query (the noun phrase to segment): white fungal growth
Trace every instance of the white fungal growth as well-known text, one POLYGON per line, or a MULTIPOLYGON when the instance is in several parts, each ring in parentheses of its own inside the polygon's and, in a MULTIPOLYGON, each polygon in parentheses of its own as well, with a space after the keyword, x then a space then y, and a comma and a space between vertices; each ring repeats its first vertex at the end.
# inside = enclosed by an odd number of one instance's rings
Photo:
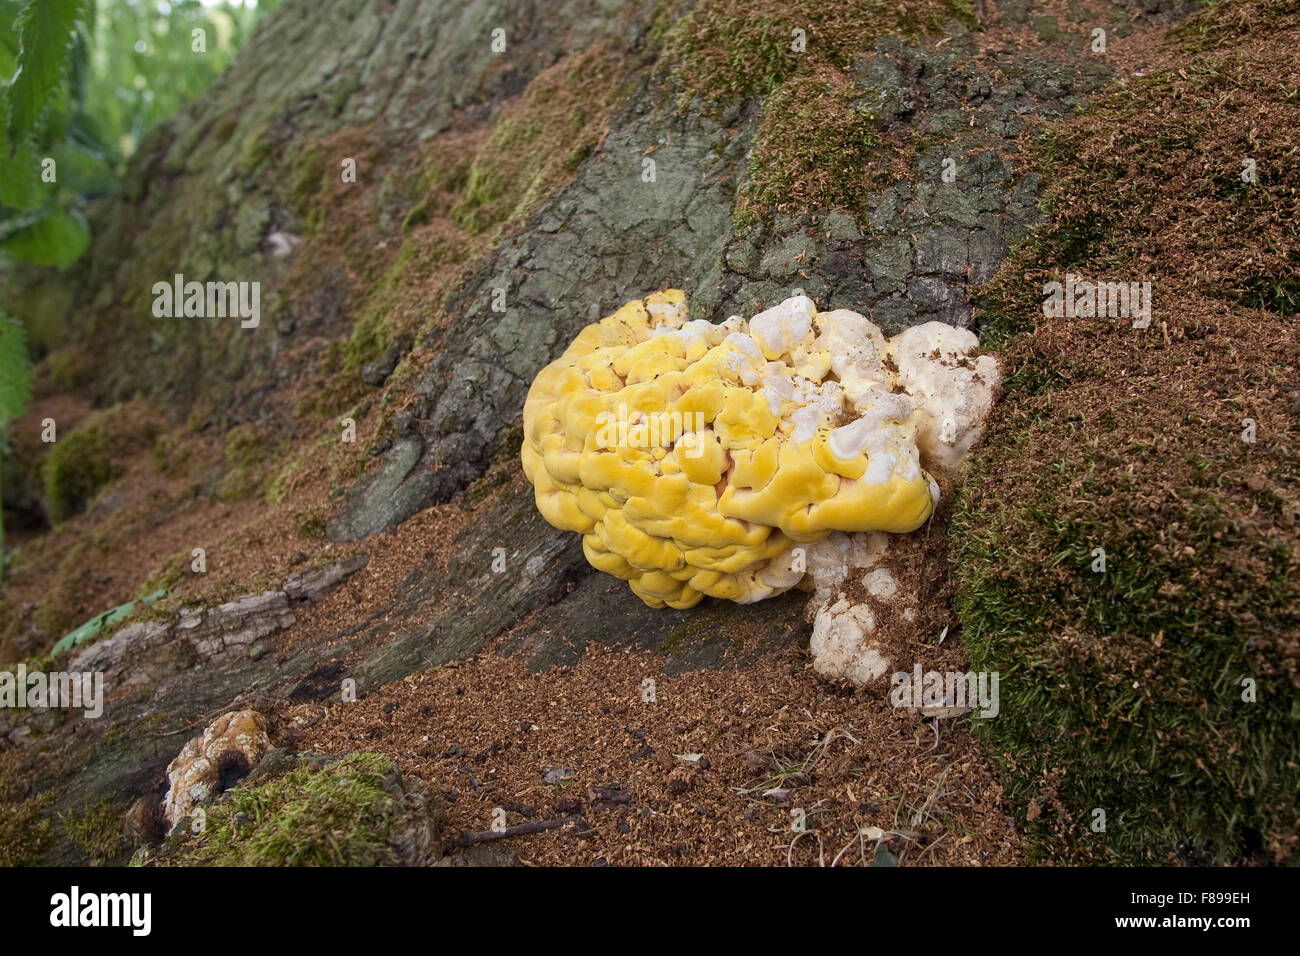
MULTIPOLYGON (((768 361, 762 383, 773 413, 782 415, 795 441, 807 440, 820 427, 852 414, 856 417, 829 430, 828 446, 836 459, 849 460, 864 452, 869 459, 863 482, 883 484, 897 474, 912 476, 923 466, 931 472, 955 469, 979 438, 1001 374, 994 357, 978 354, 978 338, 969 330, 931 321, 888 339, 866 317, 846 309, 818 314, 807 299, 798 297, 753 317, 748 330, 768 361), (830 358, 821 376, 806 366, 817 352, 830 358)), ((869 605, 851 601, 843 589, 851 572, 866 570, 860 584, 872 601, 885 604, 916 596, 902 594, 893 571, 880 565, 889 548, 889 534, 835 534, 807 546, 809 579, 816 592, 811 650, 817 672, 861 685, 878 680, 889 672, 890 664, 875 637, 877 619, 869 605)), ((939 483, 927 472, 927 485, 936 504, 940 495, 939 483)), ((786 571, 772 573, 774 586, 791 578, 786 571)), ((902 615, 905 620, 915 620, 915 609, 907 606, 902 615)))

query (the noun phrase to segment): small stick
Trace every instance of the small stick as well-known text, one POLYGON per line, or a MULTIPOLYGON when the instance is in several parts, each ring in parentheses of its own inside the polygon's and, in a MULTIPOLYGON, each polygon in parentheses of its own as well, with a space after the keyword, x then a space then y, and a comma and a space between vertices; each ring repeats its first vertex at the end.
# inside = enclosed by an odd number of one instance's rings
MULTIPOLYGON (((259 694, 248 695, 240 694, 229 704, 211 711, 207 714, 196 718, 189 723, 176 730, 165 732, 151 732, 149 736, 158 737, 168 737, 183 733, 219 715, 233 710, 251 702, 266 703, 276 705, 281 705, 287 702, 282 699, 269 697, 259 694)), ((309 726, 321 718, 319 716, 305 726, 309 726)))
POLYGON ((196 727, 202 722, 202 718, 173 731, 163 732, 151 732, 149 736, 157 738, 169 737, 184 733, 196 727))
POLYGON ((562 827, 583 820, 582 815, 574 815, 554 820, 534 820, 501 830, 475 831, 462 830, 458 838, 448 842, 444 849, 466 848, 477 844, 497 841, 515 836, 530 835, 562 827))

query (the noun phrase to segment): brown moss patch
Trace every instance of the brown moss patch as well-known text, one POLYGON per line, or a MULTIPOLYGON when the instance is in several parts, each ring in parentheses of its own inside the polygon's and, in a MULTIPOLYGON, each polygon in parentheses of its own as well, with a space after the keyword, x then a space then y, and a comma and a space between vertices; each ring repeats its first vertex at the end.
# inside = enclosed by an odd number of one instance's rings
MULTIPOLYGON (((1300 683, 1300 419, 1298 354, 1284 304, 1248 299, 1254 282, 1279 278, 1298 253, 1294 206, 1300 173, 1281 159, 1298 118, 1292 80, 1300 73, 1300 23, 1271 4, 1258 4, 1253 14, 1272 26, 1189 57, 1180 35, 1149 50, 1149 70, 1038 145, 1026 142, 1044 162, 1053 219, 1002 270, 988 293, 992 338, 1005 341, 1006 392, 963 494, 953 532, 965 643, 976 665, 1003 672, 1003 716, 984 727, 1042 852, 1086 861, 1168 863, 1295 860, 1300 757, 1293 700, 1300 683), (1154 305, 1151 328, 1134 329, 1131 318, 1052 318, 1043 315, 1044 285, 1069 271, 1089 280, 1152 282, 1154 305), (1241 158, 1259 156, 1259 183, 1243 184, 1241 158), (1104 834, 1089 828, 1098 807, 1109 816, 1104 834), (1106 570, 1094 572, 1095 548, 1105 549, 1106 570), (1243 441, 1247 418, 1255 421, 1256 441, 1243 441)), ((1215 8, 1200 17, 1236 19, 1235 8, 1215 8)))
POLYGON ((570 178, 581 162, 598 149, 605 136, 611 112, 625 94, 621 86, 627 71, 628 56, 606 44, 572 53, 539 74, 518 98, 503 106, 491 134, 469 168, 461 199, 452 210, 452 219, 476 234, 501 226, 521 225, 526 216, 570 178))

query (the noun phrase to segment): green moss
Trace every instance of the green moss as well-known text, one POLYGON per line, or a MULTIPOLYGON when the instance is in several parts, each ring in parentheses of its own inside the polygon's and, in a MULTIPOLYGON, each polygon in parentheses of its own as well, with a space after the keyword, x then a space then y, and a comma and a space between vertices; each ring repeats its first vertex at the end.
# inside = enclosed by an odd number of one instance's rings
POLYGON ((438 206, 435 197, 430 193, 417 202, 403 219, 402 228, 403 233, 408 233, 414 229, 426 224, 435 216, 438 206))
MULTIPOLYGON (((169 556, 162 566, 153 572, 141 587, 139 593, 140 598, 154 594, 160 590, 170 594, 174 591, 184 578, 185 570, 192 560, 191 551, 185 550, 169 556)), ((140 605, 136 612, 140 619, 145 618, 150 605, 140 605)))
POLYGON ((467 183, 477 155, 477 151, 465 149, 458 140, 436 138, 430 146, 431 157, 423 172, 424 186, 426 190, 439 189, 456 194, 463 193, 467 183))
POLYGON ((524 433, 522 422, 517 422, 504 429, 499 440, 499 451, 494 460, 494 466, 510 468, 518 465, 520 449, 523 443, 524 433))
POLYGON ((54 842, 53 828, 49 812, 58 795, 57 790, 47 790, 31 795, 30 786, 22 777, 22 754, 17 751, 11 750, 0 754, 0 867, 31 866, 40 865, 54 842))
POLYGON ((155 441, 152 448, 152 455, 158 472, 168 478, 175 478, 183 474, 192 454, 193 447, 187 440, 188 436, 183 430, 177 430, 159 436, 155 441))
POLYGON ((415 193, 418 198, 403 220, 403 232, 410 232, 439 218, 449 216, 452 207, 460 202, 465 193, 479 150, 473 144, 479 140, 464 136, 444 136, 433 138, 425 149, 415 193))
POLYGON ((8 304, 8 310, 21 321, 25 329, 28 348, 34 356, 42 356, 63 344, 65 319, 73 301, 74 291, 70 284, 33 273, 23 273, 31 278, 22 286, 14 285, 22 291, 8 304))
POLYGON ((42 474, 46 500, 51 521, 57 524, 84 510, 93 497, 119 473, 112 463, 107 437, 99 427, 82 426, 54 443, 42 466, 42 474))
POLYGON ((268 127, 264 124, 250 133, 242 141, 238 162, 245 172, 251 172, 256 170, 270 159, 275 147, 274 141, 270 135, 268 127))
POLYGON ((581 162, 602 140, 609 113, 619 99, 626 59, 598 46, 569 56, 537 76, 518 100, 502 108, 489 140, 476 155, 466 177, 460 200, 450 212, 455 222, 472 233, 484 233, 510 222, 519 223, 570 176, 581 162))
MULTIPOLYGON (((1249 33, 1268 28, 1278 28, 1287 25, 1288 15, 1293 18, 1297 10, 1294 1, 1259 5, 1257 15, 1249 18, 1235 18, 1219 16, 1206 16, 1192 17, 1172 28, 1168 35, 1179 40, 1182 52, 1190 54, 1219 49, 1239 41, 1249 33)), ((1222 0, 1192 0, 1184 6, 1193 8, 1222 5, 1222 0)))
MULTIPOLYGON (((5 665, 0 671, 11 674, 16 674, 20 666, 29 674, 37 672, 48 672, 53 669, 55 658, 52 654, 38 654, 26 658, 20 662, 5 665)), ((26 707, 15 708, 19 710, 26 710, 26 707)))
POLYGON ((401 331, 393 327, 388 307, 399 290, 408 268, 419 252, 419 247, 412 240, 403 244, 394 261, 376 282, 368 303, 363 309, 342 352, 342 368, 350 372, 359 371, 363 366, 379 357, 401 331))
POLYGON ((52 825, 48 812, 54 801, 54 793, 46 792, 25 800, 0 803, 0 867, 35 866, 41 863, 54 842, 52 825))
POLYGON ((324 193, 328 171, 325 152, 318 144, 310 144, 299 152, 292 165, 293 169, 289 192, 286 198, 287 206, 304 222, 304 235, 311 236, 318 230, 324 220, 324 209, 321 197, 324 193))
POLYGON ((878 38, 891 35, 914 40, 938 33, 951 20, 973 27, 978 21, 966 0, 934 0, 905 4, 853 0, 803 1, 779 4, 765 0, 703 0, 664 35, 665 67, 679 91, 684 108, 697 97, 715 117, 740 102, 761 101, 761 120, 749 162, 749 174, 736 209, 737 224, 743 228, 782 211, 802 211, 812 207, 838 208, 863 217, 869 195, 884 182, 883 149, 865 91, 854 81, 855 65, 869 54, 878 38))
POLYGON ((474 482, 466 492, 471 502, 477 503, 487 499, 497 490, 508 483, 510 479, 509 473, 501 469, 496 469, 474 482))
POLYGON ((326 519, 323 515, 313 512, 300 517, 297 522, 297 532, 301 537, 311 540, 325 540, 327 533, 327 524, 326 519))
POLYGON ((76 391, 90 382, 94 376, 94 363, 80 346, 72 346, 58 349, 46 355, 39 366, 37 372, 38 378, 44 378, 61 391, 69 392, 76 391))
POLYGON ((79 812, 60 817, 70 839, 95 866, 113 861, 127 848, 123 825, 126 808, 111 801, 104 801, 79 812))
POLYGON ((360 375, 363 367, 381 356, 385 350, 403 335, 412 335, 422 313, 407 307, 401 299, 412 282, 409 273, 418 261, 421 272, 445 253, 455 255, 451 242, 427 242, 424 237, 411 237, 406 240, 387 269, 372 281, 370 294, 358 309, 352 331, 347 340, 331 342, 322 352, 313 386, 304 395, 297 409, 297 415, 317 414, 333 417, 341 415, 340 409, 353 409, 370 390, 360 375))
POLYGON ((965 0, 921 0, 904 4, 883 0, 801 0, 777 3, 772 0, 703 0, 663 36, 669 73, 687 98, 697 96, 716 110, 723 106, 769 94, 798 72, 829 66, 845 71, 871 50, 877 38, 891 34, 914 40, 939 32, 947 20, 957 20, 972 28, 978 24, 972 3, 965 0), (796 29, 804 31, 805 50, 798 53, 794 48, 796 29))
MULTIPOLYGON (((1084 861, 1165 863, 1183 851, 1221 862, 1260 849, 1266 838, 1295 831, 1299 720, 1292 688, 1257 635, 1296 633, 1295 559, 1285 544, 1241 529, 1216 494, 1188 488, 1165 506, 1168 525, 1180 528, 1177 554, 1170 554, 1167 537, 1141 513, 1142 482, 1127 482, 1108 450, 1082 445, 1018 497, 996 506, 978 478, 962 489, 952 530, 963 641, 975 668, 1001 672, 1001 713, 996 720, 976 723, 977 730, 997 751, 1013 803, 1024 808, 1052 789, 1062 815, 1031 826, 1043 852, 1063 852, 1084 861), (1087 829, 1094 807, 1104 809, 1111 820, 1104 836, 1087 829), (1241 678, 1258 681, 1258 702, 1243 702, 1241 678), (1106 550, 1107 572, 1092 572, 1093 547, 1106 550), (1057 571, 1045 574, 1035 555, 1050 554, 1057 571), (1182 548, 1193 548, 1199 564, 1190 568, 1182 548)), ((981 465, 995 467, 1018 452, 998 434, 981 465)), ((1221 476, 1228 462, 1217 461, 1213 471, 1221 476)))
POLYGON ((220 117, 212 126, 212 136, 215 142, 226 143, 238 128, 240 117, 237 112, 231 111, 220 117))
POLYGON ((882 145, 875 128, 875 118, 862 102, 862 91, 837 71, 825 70, 816 73, 800 74, 782 82, 764 102, 758 137, 750 156, 749 178, 737 206, 737 219, 743 224, 781 212, 799 212, 810 207, 841 208, 862 219, 867 213, 867 199, 881 184, 880 154, 882 145))
POLYGON ((121 405, 92 414, 74 430, 59 434, 42 463, 42 477, 49 516, 54 523, 59 523, 84 510, 96 495, 122 472, 117 462, 140 448, 153 442, 157 433, 157 424, 147 413, 138 408, 121 405))
POLYGON ((180 849, 167 860, 178 865, 255 866, 359 866, 392 865, 400 861, 390 842, 404 810, 391 791, 397 772, 387 757, 357 752, 322 769, 300 767, 283 776, 248 788, 238 787, 228 792, 225 799, 207 808, 205 833, 183 837, 180 849))
POLYGON ((267 468, 274 458, 274 450, 267 435, 251 425, 236 426, 228 433, 224 451, 225 474, 217 490, 218 498, 227 502, 242 500, 259 491, 264 483, 267 468))

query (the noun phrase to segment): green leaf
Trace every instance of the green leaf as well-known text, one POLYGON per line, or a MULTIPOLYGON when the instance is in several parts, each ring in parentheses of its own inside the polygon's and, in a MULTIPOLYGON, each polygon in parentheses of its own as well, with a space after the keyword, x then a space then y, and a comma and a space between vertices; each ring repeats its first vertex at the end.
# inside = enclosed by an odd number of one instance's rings
POLYGON ((20 13, 15 24, 19 39, 18 66, 4 94, 8 109, 8 134, 11 143, 25 141, 34 134, 45 110, 56 98, 69 66, 74 33, 78 19, 82 17, 84 0, 30 0, 20 13))
POLYGON ((34 222, 10 234, 0 241, 0 249, 8 252, 16 258, 34 265, 66 268, 83 254, 89 243, 89 229, 82 215, 76 210, 54 209, 34 222))
MULTIPOLYGON (((66 142, 55 145, 50 152, 50 158, 56 161, 58 184, 65 194, 69 192, 78 196, 91 197, 109 194, 115 190, 117 181, 113 175, 112 168, 102 154, 82 146, 76 139, 70 137, 66 142)), ((52 188, 47 184, 45 188, 52 188)))
POLYGON ((19 4, 13 0, 0 0, 0 82, 6 84, 16 66, 18 49, 18 39, 13 27, 13 23, 20 9, 19 4))
MULTIPOLYGON (((51 656, 57 656, 99 635, 105 628, 113 625, 130 615, 135 609, 137 601, 128 601, 94 617, 60 639, 51 650, 51 656)), ((151 606, 166 593, 165 589, 160 589, 139 600, 147 606, 151 606)))
POLYGON ((24 411, 30 399, 33 373, 26 346, 25 331, 21 324, 0 313, 0 428, 24 411))
POLYGON ((40 178, 40 160, 30 142, 20 143, 16 150, 12 149, 5 131, 0 128, 0 205, 24 212, 37 208, 45 199, 40 178))

